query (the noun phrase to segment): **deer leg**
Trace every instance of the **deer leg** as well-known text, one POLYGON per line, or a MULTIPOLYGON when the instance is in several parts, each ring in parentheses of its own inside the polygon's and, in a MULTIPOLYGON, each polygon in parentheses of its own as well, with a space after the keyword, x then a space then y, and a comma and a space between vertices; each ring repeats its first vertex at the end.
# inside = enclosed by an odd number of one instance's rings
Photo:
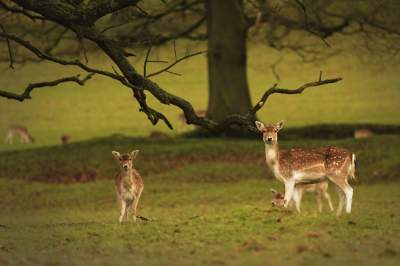
POLYGON ((134 201, 130 200, 126 202, 126 210, 124 216, 125 220, 128 220, 129 214, 129 212, 131 208, 133 202, 134 201))
POLYGON ((301 202, 302 194, 298 188, 294 188, 293 195, 293 201, 295 202, 295 206, 298 213, 299 212, 300 214, 301 210, 300 208, 301 202))
POLYGON ((122 223, 124 217, 126 212, 126 202, 123 200, 121 200, 121 209, 119 219, 119 223, 122 223))
POLYGON ((346 213, 349 214, 351 213, 351 207, 352 203, 353 191, 352 187, 348 184, 346 177, 345 176, 341 178, 339 182, 336 182, 336 185, 341 189, 343 200, 342 198, 343 203, 342 204, 342 209, 345 201, 346 207, 346 213))
POLYGON ((318 210, 320 213, 323 211, 322 196, 321 193, 317 193, 317 198, 316 196, 317 200, 318 210))
POLYGON ((13 144, 13 138, 11 134, 8 134, 6 138, 6 143, 9 144, 13 144))
POLYGON ((323 194, 323 196, 327 201, 331 212, 332 211, 334 210, 332 203, 331 198, 329 193, 325 191, 323 194))
POLYGON ((345 197, 345 195, 342 189, 338 186, 336 188, 339 198, 339 202, 337 210, 336 215, 339 216, 341 215, 344 203, 345 197))
POLYGON ((133 218, 134 222, 136 222, 137 216, 137 208, 140 197, 141 196, 142 190, 140 190, 137 196, 134 201, 133 206, 134 204, 133 209, 133 218))
POLYGON ((285 182, 285 192, 284 201, 285 199, 284 207, 287 208, 292 198, 293 193, 295 186, 295 182, 294 180, 290 180, 285 182))
POLYGON ((352 188, 348 183, 344 190, 344 192, 346 196, 346 213, 349 214, 351 213, 352 200, 353 196, 353 190, 352 188))

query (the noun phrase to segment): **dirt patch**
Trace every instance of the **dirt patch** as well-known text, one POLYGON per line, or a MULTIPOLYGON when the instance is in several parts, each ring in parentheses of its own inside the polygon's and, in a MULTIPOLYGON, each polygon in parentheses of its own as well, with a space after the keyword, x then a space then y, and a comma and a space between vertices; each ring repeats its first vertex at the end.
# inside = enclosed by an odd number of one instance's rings
MULTIPOLYGON (((149 157, 145 157, 141 159, 140 172, 143 176, 149 176, 163 172, 177 169, 191 164, 198 163, 247 163, 257 165, 265 165, 264 158, 261 154, 227 154, 223 155, 198 155, 176 156, 164 156, 164 155, 149 157)), ((70 169, 60 170, 61 169, 56 170, 51 167, 50 169, 43 169, 44 174, 24 177, 26 180, 50 183, 58 184, 59 183, 65 183, 90 182, 102 179, 113 179, 117 172, 111 175, 104 174, 92 169, 75 170, 70 169)), ((231 176, 225 176, 226 180, 218 180, 221 181, 232 181, 231 176)), ((199 181, 208 181, 206 180, 196 180, 199 181)), ((212 179, 213 183, 216 180, 212 179)))
POLYGON ((320 233, 316 232, 308 232, 307 234, 306 232, 306 237, 311 238, 318 238, 322 235, 320 233))
POLYGON ((73 174, 67 174, 59 172, 50 172, 43 175, 41 175, 29 177, 27 179, 31 181, 36 181, 50 183, 57 183, 55 184, 64 183, 73 183, 80 182, 84 183, 87 182, 91 182, 101 178, 95 170, 85 170, 83 171, 79 171, 73 174))
POLYGON ((300 254, 311 250, 308 246, 304 245, 298 245, 296 248, 296 253, 300 254))

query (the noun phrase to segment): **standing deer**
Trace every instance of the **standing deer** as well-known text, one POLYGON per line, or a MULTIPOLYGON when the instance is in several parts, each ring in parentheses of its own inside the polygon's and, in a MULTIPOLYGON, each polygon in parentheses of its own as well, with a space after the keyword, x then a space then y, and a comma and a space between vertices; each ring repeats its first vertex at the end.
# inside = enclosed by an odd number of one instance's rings
MULTIPOLYGON (((318 211, 322 213, 323 207, 322 202, 325 198, 328 203, 330 211, 334 211, 330 196, 327 190, 328 190, 328 181, 321 181, 323 182, 312 184, 299 184, 295 186, 293 193, 294 194, 298 193, 299 203, 297 211, 300 212, 300 208, 302 196, 304 192, 308 192, 315 193, 317 201, 318 207, 318 211)), ((274 189, 271 189, 273 196, 271 203, 273 206, 284 207, 284 195, 278 192, 274 189)))
POLYGON ((135 150, 135 151, 121 155, 118 151, 112 151, 113 155, 120 165, 121 171, 116 177, 115 184, 116 188, 117 196, 121 203, 121 209, 119 219, 120 224, 123 220, 125 216, 128 220, 128 217, 130 208, 133 206, 133 219, 136 223, 137 212, 137 208, 140 197, 143 191, 144 187, 143 181, 138 171, 133 168, 133 161, 139 153, 139 150, 135 150))
POLYGON ((8 144, 13 144, 13 140, 16 135, 19 135, 20 138, 22 143, 30 143, 34 142, 34 138, 32 136, 29 132, 27 128, 22 126, 16 125, 12 125, 14 126, 10 126, 7 132, 6 138, 5 141, 8 144))
POLYGON ((60 138, 60 140, 62 145, 66 145, 69 144, 71 137, 71 136, 67 134, 63 134, 60 138))
POLYGON ((276 124, 266 126, 262 122, 256 121, 255 124, 257 128, 263 135, 263 141, 265 145, 265 150, 266 162, 276 178, 284 183, 285 187, 284 206, 286 209, 292 198, 296 205, 296 209, 300 210, 300 196, 298 192, 295 192, 295 184, 302 184, 318 183, 327 179, 336 184, 340 200, 337 211, 337 215, 342 214, 343 205, 346 204, 346 213, 351 213, 353 190, 348 182, 348 178, 355 179, 355 154, 348 151, 348 150, 332 146, 313 149, 300 149, 280 150, 278 142, 278 131, 282 129, 283 125, 283 121, 276 124))

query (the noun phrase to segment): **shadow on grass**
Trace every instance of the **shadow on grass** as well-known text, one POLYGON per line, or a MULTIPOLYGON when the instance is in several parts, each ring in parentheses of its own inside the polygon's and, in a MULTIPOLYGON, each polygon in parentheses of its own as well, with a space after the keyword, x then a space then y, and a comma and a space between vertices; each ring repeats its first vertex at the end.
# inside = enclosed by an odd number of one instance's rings
MULTIPOLYGON (((282 140, 309 139, 341 139, 354 137, 354 131, 361 129, 367 129, 376 135, 383 134, 400 134, 400 126, 394 125, 361 124, 316 124, 318 125, 313 125, 301 127, 296 127, 284 128, 279 134, 279 138, 282 140)), ((228 132, 222 133, 218 136, 225 137, 248 138, 259 138, 259 134, 246 132, 238 129, 235 129, 228 132)), ((193 138, 200 138, 215 137, 215 135, 201 129, 200 129, 183 134, 184 137, 193 138)))

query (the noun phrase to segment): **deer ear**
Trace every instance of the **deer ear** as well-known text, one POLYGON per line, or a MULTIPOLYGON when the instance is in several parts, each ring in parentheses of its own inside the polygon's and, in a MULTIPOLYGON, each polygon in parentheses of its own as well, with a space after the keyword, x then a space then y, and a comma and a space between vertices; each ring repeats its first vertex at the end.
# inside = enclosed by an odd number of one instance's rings
POLYGON ((112 155, 113 155, 115 159, 119 160, 120 158, 120 153, 116 151, 112 151, 112 155))
POLYGON ((263 131, 265 129, 265 125, 261 122, 259 121, 255 121, 255 124, 257 128, 259 131, 263 131))
POLYGON ((139 150, 135 150, 131 152, 131 155, 133 161, 137 156, 139 152, 139 150))
POLYGON ((277 192, 275 189, 271 188, 270 190, 274 195, 278 193, 277 192))
POLYGON ((284 121, 282 120, 280 121, 276 124, 276 127, 278 131, 282 129, 284 124, 284 121))

